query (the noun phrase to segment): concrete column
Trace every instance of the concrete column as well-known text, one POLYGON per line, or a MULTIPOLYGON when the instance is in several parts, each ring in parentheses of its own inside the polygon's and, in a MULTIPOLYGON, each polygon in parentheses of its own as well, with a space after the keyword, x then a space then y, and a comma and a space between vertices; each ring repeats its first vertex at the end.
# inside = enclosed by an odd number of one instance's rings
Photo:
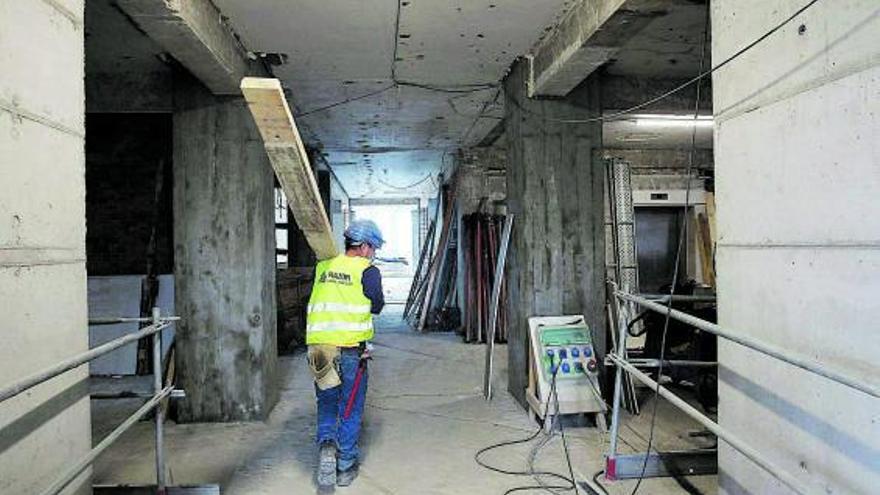
POLYGON ((527 382, 528 316, 584 314, 593 332, 597 351, 604 356, 605 344, 604 301, 604 262, 603 185, 604 169, 601 159, 601 126, 596 124, 562 124, 551 119, 583 119, 598 115, 598 82, 593 75, 565 98, 548 100, 526 98, 524 63, 517 63, 505 81, 508 129, 507 180, 508 209, 515 217, 507 274, 509 286, 509 390, 523 405, 527 382))
MULTIPOLYGON (((0 78, 0 277, 0 336, 0 383, 6 385, 88 349, 87 303, 85 255, 84 73, 83 2, 0 2, 0 52, 3 63, 0 78)), ((76 460, 82 458, 91 448, 90 412, 87 365, 67 373, 0 404, 0 492, 12 494, 39 493, 76 460)), ((82 494, 91 493, 89 469, 65 493, 82 494)))
POLYGON ((277 400, 276 371, 277 366, 274 216, 273 211, 273 174, 259 135, 243 99, 236 97, 214 97, 194 79, 182 75, 176 82, 174 125, 174 217, 176 308, 182 319, 177 328, 177 368, 180 375, 180 384, 187 394, 180 411, 181 420, 189 422, 251 420, 265 418, 277 400))
MULTIPOLYGON (((843 2, 819 2, 793 22, 714 75, 716 190, 718 231, 717 262, 720 324, 875 384, 878 378, 880 299, 880 194, 880 42, 880 12, 876 0, 854 0, 843 2)), ((804 483, 808 493, 875 494, 880 484, 880 403, 877 399, 731 343, 719 344, 719 422, 790 475, 804 483)), ((720 62, 794 13, 801 2, 714 0, 712 6, 712 60, 720 62)), ((756 465, 720 441, 719 446, 720 494, 793 493, 756 465)))

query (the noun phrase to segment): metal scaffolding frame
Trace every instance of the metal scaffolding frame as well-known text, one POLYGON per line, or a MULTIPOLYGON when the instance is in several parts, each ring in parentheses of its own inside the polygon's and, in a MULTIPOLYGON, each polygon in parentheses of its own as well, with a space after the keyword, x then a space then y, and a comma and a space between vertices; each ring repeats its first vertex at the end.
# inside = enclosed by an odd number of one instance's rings
POLYGON ((180 318, 175 316, 162 317, 159 308, 154 307, 150 318, 95 318, 88 323, 99 325, 132 322, 147 322, 151 324, 135 332, 110 341, 90 350, 64 360, 55 365, 28 376, 0 389, 0 404, 38 385, 139 339, 153 335, 153 393, 145 403, 107 436, 84 457, 53 481, 49 487, 42 491, 40 495, 55 495, 60 492, 93 463, 96 458, 132 426, 151 411, 155 410, 154 420, 157 493, 164 494, 166 490, 164 453, 163 412, 160 406, 163 400, 171 396, 179 397, 184 394, 172 386, 163 387, 163 361, 161 332, 180 318))
MULTIPOLYGON (((672 392, 636 368, 648 363, 639 363, 626 357, 627 322, 621 311, 617 311, 618 317, 612 324, 619 337, 614 352, 608 354, 607 359, 616 366, 609 448, 606 458, 606 479, 613 480, 635 476, 621 476, 622 471, 631 471, 636 467, 638 476, 657 476, 669 471, 668 466, 663 453, 618 454, 617 447, 624 373, 651 388, 677 408, 698 422, 730 446, 751 460, 778 480, 799 494, 815 493, 800 480, 780 468, 731 432, 725 429, 672 392)), ((720 337, 877 398, 880 398, 880 387, 824 366, 814 360, 791 353, 779 347, 768 344, 680 311, 642 296, 615 289, 613 299, 615 306, 624 301, 641 306, 720 337)), ((685 474, 696 474, 705 470, 692 464, 684 469, 685 474)), ((660 298, 661 301, 678 300, 680 296, 660 298)), ((679 365, 689 366, 695 363, 678 362, 679 365)))

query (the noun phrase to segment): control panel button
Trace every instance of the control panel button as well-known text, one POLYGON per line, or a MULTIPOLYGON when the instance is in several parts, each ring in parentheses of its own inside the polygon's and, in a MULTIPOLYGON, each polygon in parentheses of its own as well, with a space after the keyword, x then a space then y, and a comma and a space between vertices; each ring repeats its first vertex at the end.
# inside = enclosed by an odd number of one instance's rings
POLYGON ((582 363, 580 362, 576 362, 574 366, 575 371, 578 372, 584 372, 584 368, 582 363))
POLYGON ((595 372, 597 368, 597 363, 595 359, 592 359, 587 362, 587 367, 591 372, 595 372))
POLYGON ((566 374, 570 372, 571 369, 569 363, 566 362, 562 364, 562 372, 566 374))
POLYGON ((554 353, 553 349, 547 349, 546 353, 548 357, 554 358, 554 353))
POLYGON ((570 352, 572 357, 575 358, 579 357, 580 353, 578 349, 579 348, 572 348, 570 352))
POLYGON ((589 357, 592 355, 592 351, 590 347, 584 347, 583 352, 584 357, 589 357))
POLYGON ((567 355, 567 351, 564 349, 559 349, 558 354, 561 359, 566 359, 567 355))

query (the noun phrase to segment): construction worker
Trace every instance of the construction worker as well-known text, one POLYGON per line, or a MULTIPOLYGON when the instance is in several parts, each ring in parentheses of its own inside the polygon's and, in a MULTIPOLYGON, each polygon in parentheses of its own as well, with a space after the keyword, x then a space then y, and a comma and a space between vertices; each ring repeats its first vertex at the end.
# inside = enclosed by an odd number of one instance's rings
POLYGON ((350 485, 357 476, 359 463, 358 441, 367 386, 367 360, 369 356, 368 342, 374 335, 372 316, 380 313, 384 305, 380 270, 371 264, 375 253, 384 243, 381 232, 371 220, 356 220, 344 231, 345 253, 317 264, 313 288, 308 306, 306 343, 309 347, 308 353, 309 363, 315 378, 317 405, 317 431, 316 440, 319 447, 319 458, 317 479, 319 488, 350 485))

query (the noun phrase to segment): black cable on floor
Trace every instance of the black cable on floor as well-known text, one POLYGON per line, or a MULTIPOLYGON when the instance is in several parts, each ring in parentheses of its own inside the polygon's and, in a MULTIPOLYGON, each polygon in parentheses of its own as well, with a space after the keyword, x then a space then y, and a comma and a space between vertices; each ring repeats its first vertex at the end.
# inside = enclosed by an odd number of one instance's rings
MULTIPOLYGON (((560 429, 563 447, 564 452, 570 476, 574 489, 576 495, 579 495, 579 491, 576 483, 572 465, 567 445, 563 421, 559 419, 558 422, 560 429)), ((554 385, 551 390, 551 395, 554 397, 556 414, 554 418, 559 418, 559 407, 558 395, 554 382, 554 385)))
POLYGON ((602 469, 598 471, 592 476, 592 479, 594 483, 594 485, 600 489, 601 489, 603 495, 608 495, 608 493, 598 480, 599 476, 604 475, 605 471, 606 470, 602 469))
MULTIPOLYGON (((506 491, 504 495, 523 491, 544 489, 548 491, 555 490, 563 490, 568 491, 573 489, 577 492, 577 487, 573 476, 570 478, 558 473, 546 471, 536 471, 532 469, 527 471, 514 471, 496 467, 484 462, 480 459, 481 455, 492 450, 508 446, 531 442, 540 435, 544 427, 540 424, 534 433, 525 438, 497 443, 479 450, 474 456, 475 462, 482 467, 501 474, 519 476, 545 476, 566 482, 566 485, 534 485, 514 487, 506 491)), ((544 417, 547 421, 551 397, 556 396, 556 403, 558 413, 558 397, 556 393, 556 379, 559 367, 557 366, 553 373, 551 380, 550 395, 544 406, 544 417)), ((558 414, 554 414, 554 418, 558 418, 558 414)), ((566 456, 568 459, 568 453, 566 449, 566 456)), ((569 469, 571 467, 569 459, 569 469)))

